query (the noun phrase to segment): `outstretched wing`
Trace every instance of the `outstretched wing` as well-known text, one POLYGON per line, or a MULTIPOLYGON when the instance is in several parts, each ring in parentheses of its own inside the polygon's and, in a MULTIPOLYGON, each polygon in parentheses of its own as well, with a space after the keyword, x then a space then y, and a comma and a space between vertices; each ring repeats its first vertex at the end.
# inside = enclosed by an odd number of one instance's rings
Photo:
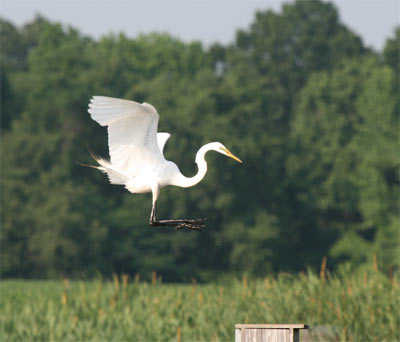
POLYGON ((101 125, 108 127, 108 140, 110 159, 113 168, 122 172, 129 177, 135 177, 145 170, 156 166, 163 157, 157 142, 157 131, 159 116, 156 110, 152 105, 145 103, 142 104, 132 101, 101 96, 94 96, 90 102, 88 111, 93 119, 101 125))
POLYGON ((158 146, 161 152, 163 153, 164 148, 166 143, 168 140, 170 136, 170 134, 169 133, 165 133, 161 132, 163 133, 157 133, 157 140, 158 146))

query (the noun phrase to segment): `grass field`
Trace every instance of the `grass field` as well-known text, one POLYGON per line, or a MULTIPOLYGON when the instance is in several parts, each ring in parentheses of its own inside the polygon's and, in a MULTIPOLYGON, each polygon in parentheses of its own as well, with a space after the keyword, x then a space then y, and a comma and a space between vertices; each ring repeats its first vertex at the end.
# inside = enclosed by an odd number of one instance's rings
POLYGON ((217 284, 194 284, 182 285, 162 284, 153 274, 153 281, 145 282, 130 279, 126 276, 114 277, 114 281, 34 281, 6 280, 1 282, 1 322, 2 332, 1 341, 195 341, 234 341, 234 324, 239 323, 305 323, 313 327, 322 327, 328 334, 318 339, 344 341, 400 341, 399 315, 400 281, 398 276, 389 277, 372 269, 355 273, 343 272, 334 276, 317 275, 312 273, 296 275, 281 274, 275 277, 255 280, 246 278, 226 280, 217 284))

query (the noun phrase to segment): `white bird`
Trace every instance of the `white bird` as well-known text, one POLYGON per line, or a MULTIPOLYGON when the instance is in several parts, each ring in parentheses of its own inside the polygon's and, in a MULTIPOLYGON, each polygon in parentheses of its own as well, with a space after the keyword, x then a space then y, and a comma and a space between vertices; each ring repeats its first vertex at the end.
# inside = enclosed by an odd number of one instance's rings
POLYGON ((176 226, 176 228, 185 228, 200 230, 204 225, 204 219, 192 219, 158 220, 156 216, 156 204, 160 189, 165 186, 170 185, 182 187, 190 187, 195 185, 203 179, 207 171, 207 164, 205 160, 205 154, 212 150, 230 157, 239 162, 243 162, 231 153, 224 145, 219 142, 208 143, 200 148, 196 155, 195 161, 198 167, 198 173, 192 177, 185 177, 180 171, 176 164, 164 158, 163 151, 165 145, 170 136, 170 133, 157 133, 159 118, 157 111, 151 104, 145 103, 141 104, 133 101, 94 95, 90 101, 88 111, 93 119, 102 126, 108 126, 108 140, 110 159, 109 161, 91 154, 93 158, 98 162, 99 166, 84 165, 93 167, 107 174, 111 184, 124 185, 126 189, 132 193, 143 193, 152 192, 152 209, 150 219, 150 226, 176 226))

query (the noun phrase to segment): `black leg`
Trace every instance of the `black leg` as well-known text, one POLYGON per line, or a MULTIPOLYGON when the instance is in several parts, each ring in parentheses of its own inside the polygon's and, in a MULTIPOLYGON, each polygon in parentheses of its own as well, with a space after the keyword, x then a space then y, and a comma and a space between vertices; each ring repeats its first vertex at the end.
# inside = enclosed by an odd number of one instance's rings
POLYGON ((205 227, 205 223, 203 223, 207 220, 206 218, 200 219, 185 219, 163 220, 157 220, 156 215, 156 205, 154 204, 152 208, 152 210, 150 220, 150 225, 153 226, 172 226, 176 227, 176 229, 188 228, 188 229, 200 231, 205 227))

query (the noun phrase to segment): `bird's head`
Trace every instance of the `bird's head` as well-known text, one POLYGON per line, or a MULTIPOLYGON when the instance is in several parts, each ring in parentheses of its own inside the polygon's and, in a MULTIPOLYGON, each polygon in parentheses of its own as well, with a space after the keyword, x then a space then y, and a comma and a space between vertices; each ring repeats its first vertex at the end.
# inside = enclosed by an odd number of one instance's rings
POLYGON ((238 162, 242 163, 242 160, 241 160, 228 150, 223 144, 219 142, 214 142, 216 143, 211 143, 213 144, 212 149, 233 159, 237 161, 238 162))

